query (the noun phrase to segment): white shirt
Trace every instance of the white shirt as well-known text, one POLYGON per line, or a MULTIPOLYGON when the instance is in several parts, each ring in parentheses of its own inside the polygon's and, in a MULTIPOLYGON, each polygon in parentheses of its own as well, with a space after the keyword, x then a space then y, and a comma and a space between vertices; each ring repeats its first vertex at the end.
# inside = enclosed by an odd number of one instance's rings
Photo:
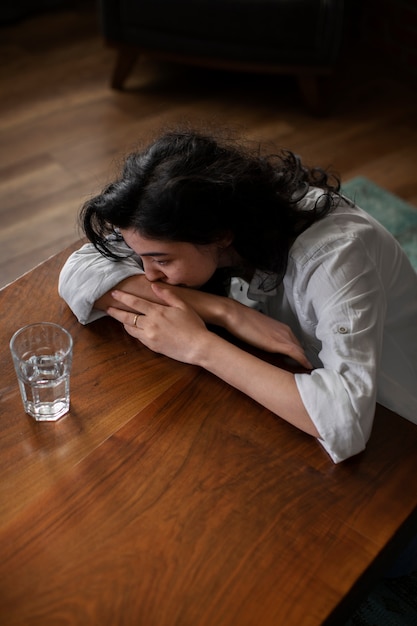
MULTIPOLYGON (((335 211, 310 227, 297 238, 290 251, 287 270, 283 282, 278 288, 268 291, 264 275, 257 271, 245 296, 256 303, 268 315, 289 325, 301 341, 308 357, 315 367, 311 374, 303 373, 294 375, 303 402, 320 435, 319 440, 334 462, 339 462, 362 451, 370 436, 377 402, 417 424, 417 275, 398 243, 382 226, 361 209, 342 202, 335 211)), ((69 258, 60 275, 59 292, 82 323, 88 323, 105 314, 92 308, 96 300, 128 276, 142 273, 136 256, 116 263, 100 255, 91 244, 87 244, 69 258)), ((322 192, 312 188, 302 202, 304 208, 312 205, 322 192)), ((236 290, 231 295, 239 299, 236 290)))

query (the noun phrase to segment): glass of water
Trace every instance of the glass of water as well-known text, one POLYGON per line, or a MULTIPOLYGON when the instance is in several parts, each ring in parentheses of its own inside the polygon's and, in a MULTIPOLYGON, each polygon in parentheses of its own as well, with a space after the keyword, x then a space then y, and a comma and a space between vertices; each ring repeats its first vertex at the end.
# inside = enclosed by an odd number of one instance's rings
POLYGON ((41 322, 24 326, 14 334, 10 342, 10 348, 19 384, 24 410, 37 421, 56 421, 70 410, 70 375, 72 360, 73 341, 71 335, 62 327, 56 324, 47 322, 41 322))

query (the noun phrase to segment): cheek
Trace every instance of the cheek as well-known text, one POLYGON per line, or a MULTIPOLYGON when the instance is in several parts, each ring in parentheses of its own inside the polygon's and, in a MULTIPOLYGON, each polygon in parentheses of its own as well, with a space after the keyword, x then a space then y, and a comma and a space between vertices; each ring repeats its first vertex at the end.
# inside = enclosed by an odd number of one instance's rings
POLYGON ((213 275, 216 269, 216 265, 211 259, 204 258, 189 271, 190 278, 194 279, 194 283, 200 286, 204 285, 213 275))
POLYGON ((212 255, 199 253, 189 256, 185 259, 181 259, 181 262, 168 265, 162 268, 168 279, 172 284, 183 284, 194 288, 198 288, 205 284, 213 275, 217 266, 216 261, 212 255))

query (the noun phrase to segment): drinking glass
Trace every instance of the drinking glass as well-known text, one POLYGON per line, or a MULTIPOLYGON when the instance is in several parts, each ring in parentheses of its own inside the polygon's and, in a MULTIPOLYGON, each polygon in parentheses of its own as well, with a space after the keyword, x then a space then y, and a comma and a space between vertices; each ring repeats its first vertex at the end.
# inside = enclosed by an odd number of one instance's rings
POLYGON ((10 342, 10 348, 20 389, 24 410, 37 421, 56 421, 69 411, 70 403, 70 374, 72 362, 73 339, 66 329, 57 324, 48 322, 41 322, 28 325, 15 332, 10 342))

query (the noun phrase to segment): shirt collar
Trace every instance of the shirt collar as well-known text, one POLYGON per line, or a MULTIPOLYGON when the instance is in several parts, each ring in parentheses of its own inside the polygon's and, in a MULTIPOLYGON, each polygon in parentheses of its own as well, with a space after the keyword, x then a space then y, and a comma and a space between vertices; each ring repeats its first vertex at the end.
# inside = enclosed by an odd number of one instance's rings
POLYGON ((254 274, 250 282, 248 290, 248 298, 265 302, 268 297, 277 296, 276 274, 259 270, 255 270, 254 274))

